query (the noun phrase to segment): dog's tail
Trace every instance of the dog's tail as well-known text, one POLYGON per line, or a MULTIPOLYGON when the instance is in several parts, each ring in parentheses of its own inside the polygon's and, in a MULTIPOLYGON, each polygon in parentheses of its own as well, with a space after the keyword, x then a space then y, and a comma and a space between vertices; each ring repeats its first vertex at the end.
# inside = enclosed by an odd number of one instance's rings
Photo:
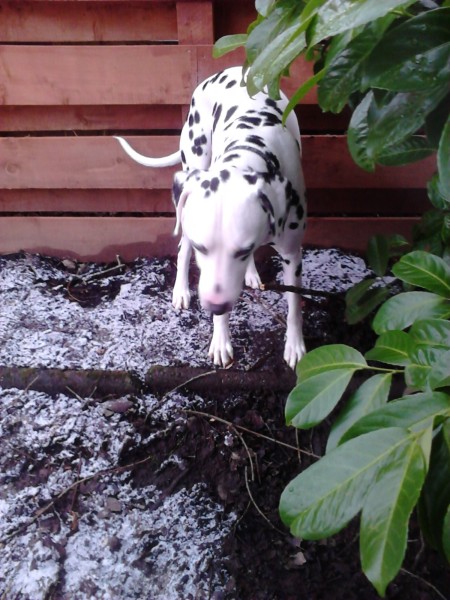
POLYGON ((154 158, 145 156, 139 153, 131 147, 129 143, 123 138, 118 136, 114 136, 119 142, 127 154, 135 161, 142 165, 149 167, 162 167, 173 166, 181 162, 181 152, 180 150, 170 155, 159 158, 154 158))

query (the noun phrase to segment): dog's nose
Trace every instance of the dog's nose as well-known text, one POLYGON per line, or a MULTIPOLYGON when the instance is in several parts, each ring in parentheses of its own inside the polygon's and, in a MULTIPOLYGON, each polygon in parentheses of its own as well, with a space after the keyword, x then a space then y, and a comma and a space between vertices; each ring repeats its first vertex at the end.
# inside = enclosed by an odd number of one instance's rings
POLYGON ((231 311, 231 307, 230 303, 222 303, 220 304, 208 303, 207 307, 207 311, 208 310, 215 315, 219 316, 231 311))

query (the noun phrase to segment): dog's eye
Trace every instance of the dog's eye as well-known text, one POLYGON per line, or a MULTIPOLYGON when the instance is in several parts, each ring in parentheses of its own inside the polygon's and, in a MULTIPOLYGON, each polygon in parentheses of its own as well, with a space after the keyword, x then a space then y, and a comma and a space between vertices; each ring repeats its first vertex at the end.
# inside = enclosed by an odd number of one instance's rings
POLYGON ((244 261, 247 259, 254 248, 254 243, 250 246, 236 251, 233 256, 236 259, 240 259, 244 261))
POLYGON ((208 254, 208 250, 204 245, 198 244, 191 242, 192 245, 195 250, 204 255, 206 255, 208 254))

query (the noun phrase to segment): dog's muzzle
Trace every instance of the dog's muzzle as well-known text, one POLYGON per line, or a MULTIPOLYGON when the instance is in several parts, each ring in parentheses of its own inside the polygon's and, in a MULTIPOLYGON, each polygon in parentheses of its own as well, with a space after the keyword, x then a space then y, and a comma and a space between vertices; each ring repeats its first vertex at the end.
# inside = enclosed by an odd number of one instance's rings
POLYGON ((233 307, 231 303, 227 302, 225 303, 218 304, 210 303, 206 303, 204 307, 207 310, 213 314, 217 316, 220 316, 228 312, 231 312, 232 308, 233 307))

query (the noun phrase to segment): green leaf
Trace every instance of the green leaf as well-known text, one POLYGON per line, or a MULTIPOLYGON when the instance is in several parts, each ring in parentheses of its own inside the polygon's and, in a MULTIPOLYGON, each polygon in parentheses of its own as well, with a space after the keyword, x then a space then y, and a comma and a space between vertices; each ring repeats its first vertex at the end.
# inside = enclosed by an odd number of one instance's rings
POLYGON ((264 16, 267 16, 273 6, 275 2, 275 0, 255 0, 255 7, 258 12, 259 13, 264 16))
POLYGON ((447 202, 450 202, 450 120, 448 118, 443 130, 439 145, 437 159, 439 176, 440 186, 443 195, 447 202))
POLYGON ((405 381, 408 386, 414 389, 426 390, 431 389, 436 389, 436 387, 442 387, 447 377, 450 378, 450 351, 448 351, 430 346, 424 346, 416 349, 411 355, 411 363, 405 370, 405 381))
POLYGON ((365 359, 390 364, 404 366, 411 363, 410 355, 414 350, 416 346, 410 335, 402 331, 396 330, 392 330, 380 335, 376 342, 375 347, 365 354, 365 359))
POLYGON ((239 47, 244 46, 247 40, 247 34, 236 34, 234 35, 229 35, 221 37, 220 39, 216 41, 213 47, 213 57, 218 58, 234 50, 239 47))
POLYGON ((383 34, 395 17, 392 13, 367 24, 361 33, 351 40, 347 42, 340 52, 335 52, 331 61, 327 62, 326 74, 318 87, 318 98, 319 104, 324 111, 341 112, 348 100, 351 94, 359 88, 360 78, 364 63, 383 34))
POLYGON ((325 69, 322 69, 312 77, 309 78, 305 83, 300 86, 292 96, 288 104, 285 109, 283 116, 283 124, 284 124, 288 115, 310 90, 321 80, 325 73, 325 69))
POLYGON ((380 431, 375 431, 342 444, 301 473, 285 488, 280 501, 280 516, 295 537, 307 539, 323 539, 339 531, 362 509, 366 496, 378 473, 401 448, 410 444, 414 436, 405 430, 397 428, 388 428, 380 431))
POLYGON ((371 488, 364 503, 361 518, 360 541, 360 549, 362 569, 380 595, 384 596, 386 588, 399 571, 405 555, 409 518, 418 499, 426 474, 426 463, 421 446, 414 438, 409 443, 399 447, 396 452, 391 454, 389 462, 378 472, 376 483, 371 488))
POLYGON ((365 66, 364 85, 396 91, 414 91, 427 90, 437 85, 445 86, 450 77, 450 44, 449 40, 450 22, 450 9, 442 8, 421 13, 414 17, 389 30, 372 53, 365 66))
MULTIPOLYGON (((428 544, 432 547, 446 554, 445 544, 450 545, 450 529, 446 531, 449 525, 447 521, 448 509, 450 501, 450 420, 447 420, 433 438, 429 469, 422 492, 418 508, 421 529, 428 544)), ((449 560, 450 554, 446 553, 449 560)))
POLYGON ((424 346, 430 346, 438 348, 450 349, 450 322, 442 319, 423 319, 425 320, 416 321, 412 326, 410 330, 410 335, 417 345, 424 346))
POLYGON ((438 295, 427 292, 405 292, 397 295, 389 299, 381 306, 376 315, 372 326, 375 332, 379 335, 387 331, 395 329, 404 329, 410 326, 413 322, 421 319, 436 318, 446 318, 450 316, 450 302, 438 295))
POLYGON ((368 155, 367 148, 367 139, 369 132, 368 114, 373 101, 374 95, 372 91, 369 91, 353 112, 350 122, 347 134, 347 141, 350 153, 356 164, 367 171, 374 171, 375 167, 375 161, 372 157, 368 155))
POLYGON ((309 378, 304 382, 297 385, 289 395, 286 404, 285 411, 286 423, 300 429, 308 429, 316 425, 329 415, 339 401, 354 373, 355 369, 335 369, 335 370, 324 372, 309 378))
POLYGON ((359 322, 370 314, 378 306, 385 301, 389 294, 388 288, 381 284, 375 279, 368 279, 357 284, 346 293, 346 308, 345 315, 346 321, 350 324, 354 324, 359 322))
POLYGON ((346 369, 357 370, 367 367, 367 363, 361 353, 349 346, 336 344, 322 346, 306 353, 297 366, 298 383, 304 383, 309 378, 324 372, 337 369, 346 369))
POLYGON ((442 420, 450 416, 450 396, 442 392, 421 392, 392 401, 363 417, 350 428, 341 439, 342 444, 353 438, 366 435, 370 432, 380 431, 385 428, 394 427, 420 431, 428 426, 429 421, 438 417, 442 420))
POLYGON ((395 276, 407 283, 411 285, 423 288, 447 298, 450 298, 450 268, 443 259, 428 252, 420 251, 414 251, 402 257, 394 266, 392 270, 395 276))
POLYGON ((368 262, 371 269, 380 277, 385 275, 389 259, 389 245, 387 237, 383 235, 375 235, 370 238, 368 243, 367 252, 368 262))
POLYGON ((368 110, 368 132, 364 142, 368 157, 375 161, 386 152, 386 148, 390 146, 397 147, 405 140, 418 131, 424 124, 427 116, 440 102, 447 93, 446 86, 434 86, 424 91, 408 92, 386 92, 378 90, 368 110))
POLYGON ((421 160, 433 154, 436 150, 425 137, 413 135, 399 143, 391 145, 380 151, 377 158, 378 163, 385 166, 398 166, 421 160))
POLYGON ((345 407, 338 416, 332 428, 328 438, 326 451, 327 453, 334 449, 340 442, 342 437, 351 427, 354 423, 366 415, 386 404, 392 380, 392 373, 374 375, 363 383, 354 394, 352 394, 345 407))
POLYGON ((366 0, 363 2, 355 0, 341 0, 337 3, 336 0, 326 0, 317 10, 317 14, 318 18, 311 44, 315 44, 329 37, 374 21, 382 17, 394 9, 407 6, 413 3, 411 0, 384 0, 381 2, 378 0, 366 0))
POLYGON ((447 201, 443 194, 441 183, 438 174, 436 173, 427 184, 427 188, 428 196, 433 206, 441 210, 450 209, 450 197, 447 201))
POLYGON ((427 116, 426 123, 426 135, 432 145, 437 148, 445 125, 449 116, 450 94, 448 94, 432 112, 427 116))

